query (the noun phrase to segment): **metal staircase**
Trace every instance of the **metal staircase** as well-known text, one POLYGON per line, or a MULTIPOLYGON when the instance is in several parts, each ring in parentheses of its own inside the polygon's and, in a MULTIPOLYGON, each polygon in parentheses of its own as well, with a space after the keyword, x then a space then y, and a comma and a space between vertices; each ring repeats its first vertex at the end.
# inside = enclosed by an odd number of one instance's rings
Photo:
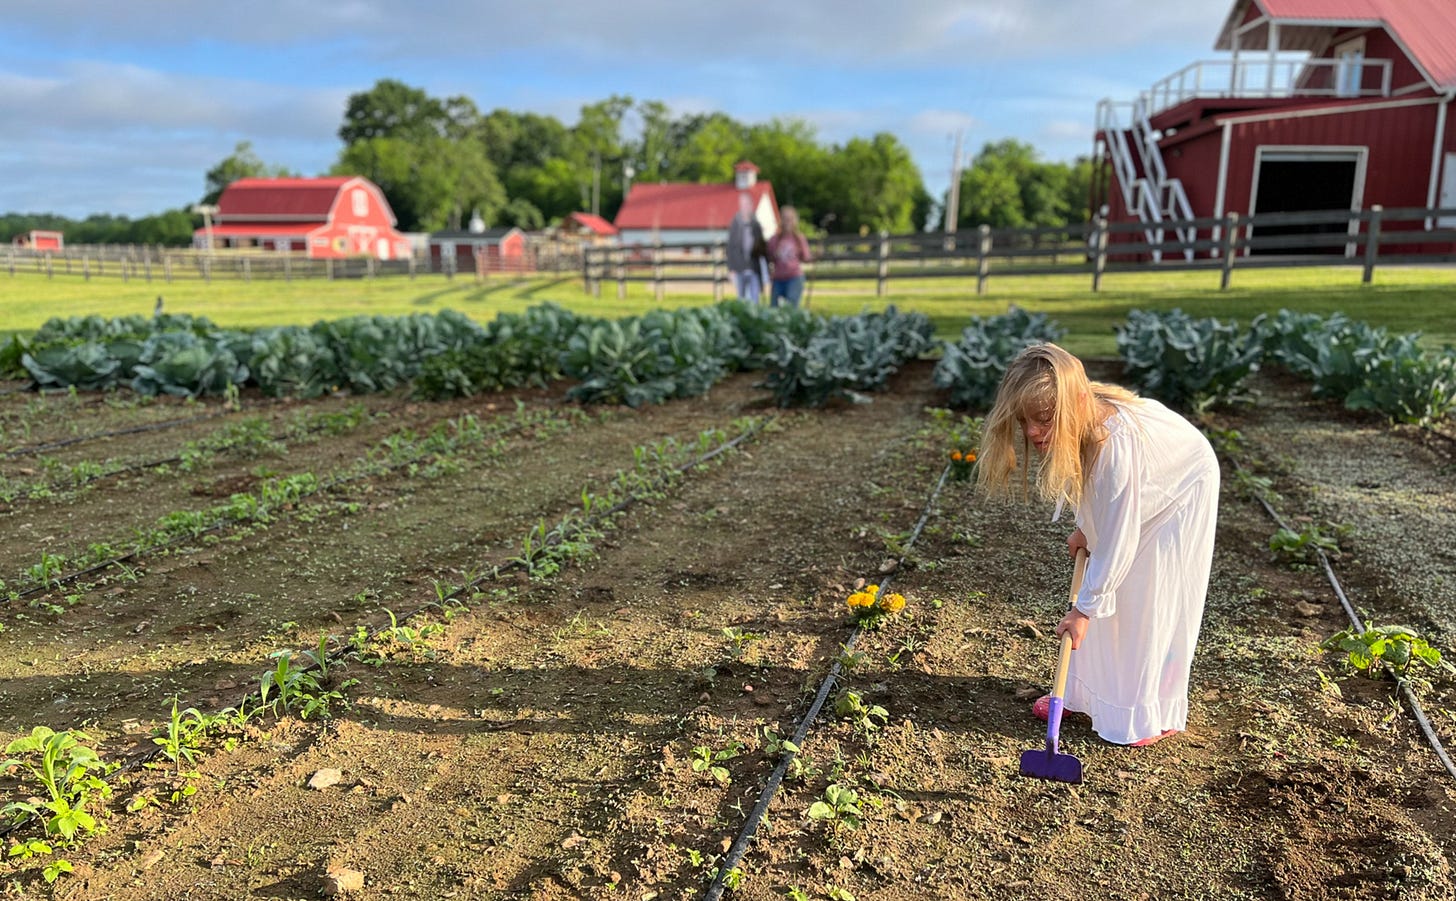
MULTIPOLYGON (((1103 136, 1126 209, 1136 214, 1144 225, 1148 242, 1155 245, 1163 243, 1166 229, 1171 227, 1180 242, 1191 243, 1196 239, 1196 229, 1188 224, 1194 217, 1181 179, 1169 178, 1158 143, 1158 133, 1151 127, 1147 99, 1143 97, 1130 104, 1116 104, 1109 100, 1100 101, 1098 108, 1098 130, 1103 136), (1124 111, 1129 116, 1125 125, 1121 116, 1124 111)), ((1161 261, 1161 250, 1151 251, 1154 262, 1161 261)), ((1183 251, 1186 260, 1193 260, 1193 249, 1183 251)))

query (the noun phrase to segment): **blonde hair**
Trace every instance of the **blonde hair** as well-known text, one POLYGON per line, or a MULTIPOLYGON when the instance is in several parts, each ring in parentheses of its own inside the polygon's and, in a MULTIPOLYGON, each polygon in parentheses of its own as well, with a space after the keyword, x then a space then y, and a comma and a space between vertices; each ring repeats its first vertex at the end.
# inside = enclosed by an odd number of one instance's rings
POLYGON ((1036 496, 1052 503, 1064 498, 1076 507, 1082 500, 1086 476, 1107 433, 1102 421, 1107 417, 1102 404, 1128 405, 1138 402, 1137 396, 1123 387, 1088 380, 1081 360, 1053 343, 1027 346, 1010 364, 1000 384, 992 410, 985 419, 978 465, 978 486, 993 494, 1036 496), (1021 423, 1050 414, 1050 436, 1045 454, 1032 475, 1031 444, 1021 423), (1020 485, 1013 482, 1012 473, 1020 471, 1020 485))
POLYGON ((782 226, 785 233, 794 234, 800 234, 799 215, 796 208, 790 205, 785 205, 780 208, 780 217, 782 226))

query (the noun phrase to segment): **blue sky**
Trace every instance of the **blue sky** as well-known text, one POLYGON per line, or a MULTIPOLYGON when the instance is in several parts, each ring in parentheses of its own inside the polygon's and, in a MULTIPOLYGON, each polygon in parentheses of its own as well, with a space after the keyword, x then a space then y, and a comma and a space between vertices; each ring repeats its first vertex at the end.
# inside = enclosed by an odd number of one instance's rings
POLYGON ((889 130, 910 148, 932 193, 939 196, 948 184, 954 133, 963 128, 968 156, 989 141, 1012 137, 1034 144, 1049 160, 1089 153, 1096 101, 1105 96, 1124 101, 1193 60, 1211 58, 1216 32, 1233 3, 1177 0, 1159 5, 1120 0, 801 0, 795 3, 696 4, 685 0, 547 0, 543 3, 338 1, 328 4, 257 0, 247 4, 6 0, 0 35, 0 212, 54 212, 78 218, 96 212, 141 216, 188 204, 202 195, 205 172, 246 140, 265 161, 311 175, 326 171, 341 149, 336 135, 347 98, 384 78, 396 78, 438 97, 468 95, 484 112, 498 107, 549 114, 572 124, 581 105, 615 94, 665 101, 676 114, 720 110, 746 123, 791 116, 806 119, 828 144, 889 130))

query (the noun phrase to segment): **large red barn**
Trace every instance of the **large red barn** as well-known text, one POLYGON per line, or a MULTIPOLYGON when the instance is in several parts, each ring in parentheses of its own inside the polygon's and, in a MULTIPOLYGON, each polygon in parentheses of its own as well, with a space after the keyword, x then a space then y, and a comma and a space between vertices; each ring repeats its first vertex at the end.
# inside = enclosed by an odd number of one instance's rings
MULTIPOLYGON (((1101 102, 1098 113, 1096 157, 1105 207, 1109 220, 1155 224, 1163 220, 1240 214, 1326 210, 1456 207, 1456 130, 1448 126, 1448 111, 1456 91, 1456 0, 1236 0, 1214 46, 1231 54, 1222 60, 1195 62, 1161 81, 1130 103, 1101 102)), ((1351 227, 1342 222, 1330 227, 1342 232, 1351 227)), ((1389 227, 1422 227, 1420 221, 1389 227)))
POLYGON ((383 259, 408 257, 412 251, 409 239, 395 229, 395 217, 381 190, 366 178, 342 176, 313 178, 244 178, 231 183, 220 196, 213 222, 194 232, 194 246, 224 248, 256 248, 306 252, 310 258, 328 259, 367 256, 383 259))

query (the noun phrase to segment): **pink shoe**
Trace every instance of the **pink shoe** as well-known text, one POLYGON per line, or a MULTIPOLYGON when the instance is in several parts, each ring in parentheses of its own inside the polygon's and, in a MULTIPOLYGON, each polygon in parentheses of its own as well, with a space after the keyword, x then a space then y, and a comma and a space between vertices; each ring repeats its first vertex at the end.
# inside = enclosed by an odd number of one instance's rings
POLYGON ((1043 721, 1048 721, 1049 715, 1051 695, 1044 695, 1036 700, 1032 706, 1032 712, 1034 716, 1043 721))
POLYGON ((1128 747, 1147 747, 1180 731, 1176 729, 1168 729, 1157 735, 1142 739, 1131 743, 1128 747))

